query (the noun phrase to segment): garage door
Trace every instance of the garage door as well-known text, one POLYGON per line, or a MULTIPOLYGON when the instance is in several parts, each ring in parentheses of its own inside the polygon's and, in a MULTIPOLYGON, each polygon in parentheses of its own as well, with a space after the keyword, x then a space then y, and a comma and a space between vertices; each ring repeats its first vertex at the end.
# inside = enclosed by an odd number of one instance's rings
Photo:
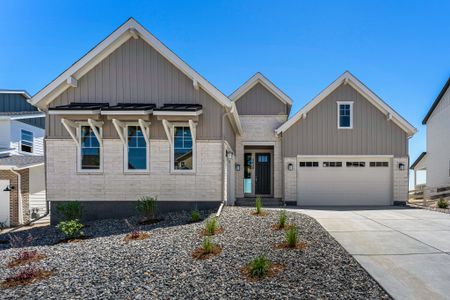
POLYGON ((6 225, 7 226, 9 226, 9 221, 10 215, 9 217, 10 209, 10 192, 6 191, 4 191, 9 185, 9 180, 0 180, 0 222, 6 225))
POLYGON ((355 157, 349 158, 305 158, 299 157, 297 161, 297 204, 301 206, 334 206, 357 205, 390 205, 392 202, 392 166, 391 159, 375 157, 371 158, 366 157, 362 158, 355 157))

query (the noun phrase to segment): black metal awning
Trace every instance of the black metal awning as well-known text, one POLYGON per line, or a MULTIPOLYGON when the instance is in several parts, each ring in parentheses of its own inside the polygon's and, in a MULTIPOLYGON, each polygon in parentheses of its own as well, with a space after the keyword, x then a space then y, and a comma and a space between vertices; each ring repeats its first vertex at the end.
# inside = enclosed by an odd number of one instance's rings
POLYGON ((163 106, 159 108, 154 110, 155 111, 169 111, 176 112, 174 111, 185 112, 196 112, 202 110, 202 105, 200 104, 164 104, 163 106))
POLYGON ((69 110, 78 111, 86 110, 88 111, 95 110, 99 110, 107 107, 110 105, 107 103, 88 103, 82 102, 78 103, 72 102, 70 104, 57 106, 52 108, 49 108, 49 110, 56 111, 65 111, 69 110))
POLYGON ((117 105, 111 106, 106 107, 102 108, 102 111, 148 111, 152 110, 156 108, 156 104, 140 103, 118 103, 117 105))

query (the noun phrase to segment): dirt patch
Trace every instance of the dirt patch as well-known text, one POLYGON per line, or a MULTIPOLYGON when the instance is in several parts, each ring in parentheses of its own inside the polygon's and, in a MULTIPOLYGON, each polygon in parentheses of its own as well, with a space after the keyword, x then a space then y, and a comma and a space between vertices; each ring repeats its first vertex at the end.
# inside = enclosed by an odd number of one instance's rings
POLYGON ((201 247, 197 248, 193 251, 192 256, 194 259, 203 260, 208 259, 214 256, 216 256, 220 254, 222 250, 222 247, 218 245, 214 245, 211 253, 206 253, 204 249, 201 247))
POLYGON ((53 271, 41 270, 32 270, 25 273, 19 273, 21 274, 6 279, 1 283, 1 287, 5 289, 12 288, 19 286, 27 285, 35 283, 50 277, 53 273, 53 271))
POLYGON ((135 240, 144 240, 149 238, 150 236, 149 234, 145 232, 141 232, 135 233, 132 232, 132 233, 127 234, 124 239, 125 242, 127 242, 135 240))
POLYGON ((30 263, 35 262, 42 260, 46 258, 46 256, 42 254, 37 253, 34 255, 32 255, 28 257, 23 258, 19 257, 14 257, 7 265, 8 268, 13 268, 18 266, 25 265, 30 263))
POLYGON ((224 228, 222 227, 220 227, 215 229, 213 234, 211 235, 205 230, 207 229, 202 229, 200 232, 201 236, 210 236, 219 234, 224 232, 224 228))
POLYGON ((241 268, 241 274, 249 281, 254 282, 262 280, 266 278, 270 278, 276 276, 285 269, 285 266, 281 264, 276 263, 272 263, 268 270, 267 271, 264 276, 260 277, 253 277, 251 274, 249 266, 244 266, 246 267, 241 268))
POLYGON ((306 248, 306 243, 304 242, 299 242, 294 246, 296 247, 291 247, 285 242, 277 244, 274 245, 275 250, 276 249, 288 249, 305 250, 306 248))
POLYGON ((79 236, 81 237, 73 238, 67 238, 59 241, 55 243, 55 245, 59 244, 70 243, 78 243, 84 240, 86 240, 92 238, 92 236, 79 236))
POLYGON ((258 214, 256 211, 252 211, 254 212, 251 212, 251 215, 260 217, 264 217, 268 215, 268 212, 264 211, 262 211, 258 214))
POLYGON ((279 224, 273 224, 271 227, 273 231, 275 231, 288 230, 294 227, 294 225, 286 225, 282 228, 277 225, 279 224))

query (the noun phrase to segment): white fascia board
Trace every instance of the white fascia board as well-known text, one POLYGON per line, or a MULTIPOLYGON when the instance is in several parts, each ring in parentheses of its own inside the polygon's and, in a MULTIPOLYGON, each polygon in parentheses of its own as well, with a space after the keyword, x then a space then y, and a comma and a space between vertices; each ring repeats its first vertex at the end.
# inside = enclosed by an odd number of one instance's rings
POLYGON ((297 112, 295 115, 274 131, 279 134, 285 131, 302 118, 302 114, 306 114, 342 84, 349 84, 359 92, 364 95, 367 100, 386 115, 390 113, 392 117, 392 121, 394 122, 407 133, 409 137, 413 135, 417 132, 417 129, 415 128, 368 88, 348 71, 345 72, 334 81, 318 95, 297 112))
POLYGON ((202 88, 222 105, 228 108, 231 108, 231 102, 226 96, 200 75, 168 48, 142 26, 132 18, 122 25, 79 60, 59 76, 30 99, 30 103, 41 108, 45 108, 49 103, 70 86, 67 82, 68 78, 72 76, 75 79, 79 79, 102 60, 130 38, 136 34, 150 45, 187 76, 198 83, 202 88))
POLYGON ((199 110, 197 111, 155 111, 154 110, 153 115, 160 116, 197 116, 202 114, 203 112, 203 110, 199 110))
POLYGON ((10 169, 17 170, 22 170, 26 169, 40 166, 44 165, 44 162, 40 163, 38 163, 21 167, 17 167, 16 165, 4 165, 0 166, 0 170, 12 170, 10 169))
POLYGON ((27 91, 23 90, 0 90, 0 94, 19 94, 24 96, 25 98, 30 99, 31 97, 28 93, 27 91))
POLYGON ((50 114, 48 115, 97 115, 101 113, 101 111, 99 110, 51 110, 47 112, 50 114))
POLYGON ((288 96, 276 86, 268 79, 265 76, 258 72, 253 76, 249 79, 228 97, 233 101, 237 101, 246 93, 258 83, 260 83, 282 102, 289 105, 292 105, 292 99, 288 96))
POLYGON ((41 113, 41 114, 22 115, 18 116, 10 116, 10 119, 13 120, 29 119, 34 118, 40 118, 45 117, 45 113, 41 113))
POLYGON ((344 159, 353 158, 392 158, 395 156, 393 155, 297 155, 297 157, 302 158, 346 158, 344 159))
POLYGON ((153 110, 120 110, 116 111, 101 111, 101 115, 147 115, 152 114, 153 110))

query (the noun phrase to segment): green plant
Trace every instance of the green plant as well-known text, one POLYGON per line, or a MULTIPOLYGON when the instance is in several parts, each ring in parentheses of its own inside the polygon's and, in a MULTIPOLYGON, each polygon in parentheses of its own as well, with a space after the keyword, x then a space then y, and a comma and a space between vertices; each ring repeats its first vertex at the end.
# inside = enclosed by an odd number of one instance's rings
POLYGON ((201 215, 199 210, 195 209, 196 210, 191 211, 191 222, 199 222, 201 219, 201 215))
POLYGON ((286 224, 286 211, 282 210, 283 211, 280 211, 278 222, 278 228, 283 229, 281 228, 285 228, 286 224))
POLYGON ((449 205, 448 200, 441 198, 440 198, 437 203, 438 208, 447 209, 449 205))
POLYGON ((256 199, 255 204, 256 210, 256 214, 261 214, 262 208, 262 202, 261 197, 258 196, 256 199))
POLYGON ((202 245, 202 247, 204 251, 205 255, 206 254, 212 253, 214 249, 214 245, 211 240, 211 239, 207 237, 203 240, 202 245))
POLYGON ((253 277, 262 277, 266 274, 269 269, 271 265, 271 262, 264 256, 262 255, 257 257, 250 262, 248 266, 250 274, 253 277))
POLYGON ((218 227, 218 223, 216 218, 214 217, 208 220, 207 221, 205 227, 205 231, 206 235, 210 236, 214 234, 218 227))
POLYGON ((57 226, 58 230, 59 230, 65 235, 67 239, 71 239, 83 236, 84 234, 83 230, 81 229, 85 226, 78 221, 80 220, 72 220, 68 221, 64 221, 60 222, 57 226))
POLYGON ((83 211, 81 203, 77 201, 71 201, 61 204, 59 204, 56 209, 59 215, 63 221, 77 220, 81 220, 83 211))
POLYGON ((146 220, 152 220, 156 219, 157 211, 157 197, 153 197, 145 196, 138 199, 136 208, 138 212, 142 214, 146 220))
POLYGON ((296 247, 297 243, 297 239, 298 235, 296 226, 291 226, 286 232, 286 233, 285 237, 287 245, 292 248, 296 247))

